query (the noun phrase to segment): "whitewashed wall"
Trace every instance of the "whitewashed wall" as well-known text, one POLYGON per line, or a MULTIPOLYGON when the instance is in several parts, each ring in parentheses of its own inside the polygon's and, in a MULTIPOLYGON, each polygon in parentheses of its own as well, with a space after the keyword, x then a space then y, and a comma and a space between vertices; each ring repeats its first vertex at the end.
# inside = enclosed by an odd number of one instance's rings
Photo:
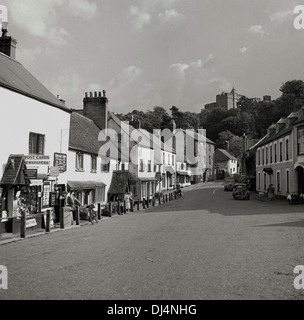
MULTIPOLYGON (((1 87, 0 88, 0 108, 1 112, 0 125, 0 134, 1 138, 0 145, 0 177, 2 177, 4 168, 10 154, 21 154, 28 155, 29 149, 29 133, 32 132, 45 135, 45 155, 49 155, 51 160, 51 166, 53 166, 54 154, 55 152, 68 154, 68 132, 70 120, 70 114, 60 109, 51 106, 1 87)), ((38 170, 39 173, 47 173, 48 166, 41 166, 38 170)), ((59 183, 66 183, 63 176, 59 176, 59 183)))

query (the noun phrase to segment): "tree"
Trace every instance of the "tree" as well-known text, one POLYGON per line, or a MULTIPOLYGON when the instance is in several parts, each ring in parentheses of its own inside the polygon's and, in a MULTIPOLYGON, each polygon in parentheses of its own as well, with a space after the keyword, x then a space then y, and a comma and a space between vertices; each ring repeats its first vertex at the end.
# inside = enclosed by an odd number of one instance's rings
POLYGON ((216 147, 219 148, 227 150, 228 152, 238 159, 242 159, 243 147, 243 138, 235 135, 229 131, 227 130, 219 133, 219 137, 216 141, 216 147))

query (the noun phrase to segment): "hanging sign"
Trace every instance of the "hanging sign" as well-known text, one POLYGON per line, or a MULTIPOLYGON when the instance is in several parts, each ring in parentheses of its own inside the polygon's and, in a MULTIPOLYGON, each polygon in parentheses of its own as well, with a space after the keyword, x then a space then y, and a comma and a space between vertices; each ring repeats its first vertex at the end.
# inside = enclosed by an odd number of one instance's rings
POLYGON ((56 153, 54 155, 54 166, 59 168, 59 172, 62 173, 66 172, 67 170, 67 156, 66 154, 56 153))

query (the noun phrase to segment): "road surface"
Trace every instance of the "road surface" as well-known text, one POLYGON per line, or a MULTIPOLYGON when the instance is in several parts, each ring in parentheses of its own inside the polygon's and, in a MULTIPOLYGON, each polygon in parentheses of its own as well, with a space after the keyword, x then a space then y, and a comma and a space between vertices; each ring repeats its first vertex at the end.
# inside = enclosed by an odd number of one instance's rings
POLYGON ((225 192, 221 184, 215 183, 192 187, 192 191, 185 192, 182 198, 157 207, 107 219, 98 224, 50 234, 0 246, 0 264, 8 268, 8 290, 0 290, 0 299, 35 300, 45 299, 144 300, 176 300, 233 299, 304 299, 304 290, 295 290, 293 283, 296 276, 293 272, 296 265, 304 265, 303 235, 304 229, 304 205, 289 205, 286 201, 233 200, 230 192, 225 192))

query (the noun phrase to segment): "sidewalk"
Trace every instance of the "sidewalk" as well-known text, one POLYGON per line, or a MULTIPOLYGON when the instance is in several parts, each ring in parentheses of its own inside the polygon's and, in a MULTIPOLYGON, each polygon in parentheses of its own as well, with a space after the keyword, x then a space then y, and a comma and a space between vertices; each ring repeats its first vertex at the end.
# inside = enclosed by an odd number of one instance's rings
MULTIPOLYGON (((47 233, 42 229, 37 229, 32 231, 28 231, 25 239, 21 238, 17 235, 13 234, 5 234, 1 235, 0 240, 0 246, 16 242, 33 238, 41 236, 50 234, 51 233, 58 232, 67 231, 73 229, 78 228, 92 224, 88 221, 82 220, 81 219, 79 227, 75 223, 72 225, 63 229, 60 228, 58 222, 54 227, 50 229, 50 233, 47 233)), ((99 223, 104 220, 108 219, 110 217, 103 217, 102 215, 101 220, 98 220, 99 223)))
POLYGON ((280 196, 282 197, 275 196, 275 199, 272 201, 269 200, 267 193, 265 193, 262 195, 257 192, 251 191, 251 199, 254 199, 259 201, 273 203, 271 202, 282 203, 288 203, 285 197, 280 196))

